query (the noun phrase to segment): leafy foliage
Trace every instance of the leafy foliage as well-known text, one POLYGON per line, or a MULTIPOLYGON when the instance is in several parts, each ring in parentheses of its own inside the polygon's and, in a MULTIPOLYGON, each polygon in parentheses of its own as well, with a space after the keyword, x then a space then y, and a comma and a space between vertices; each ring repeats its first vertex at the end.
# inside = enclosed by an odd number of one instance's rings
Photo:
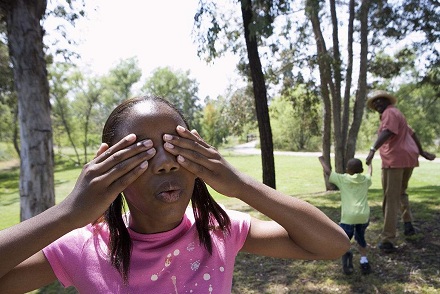
MULTIPOLYGON (((162 97, 168 100, 179 109, 180 109, 189 122, 196 122, 196 115, 201 109, 197 95, 198 91, 198 82, 190 77, 190 71, 173 70, 167 66, 162 68, 158 68, 154 70, 151 76, 145 83, 142 89, 144 91, 148 94, 162 97)), ((193 128, 198 128, 197 124, 196 126, 190 126, 193 128)))

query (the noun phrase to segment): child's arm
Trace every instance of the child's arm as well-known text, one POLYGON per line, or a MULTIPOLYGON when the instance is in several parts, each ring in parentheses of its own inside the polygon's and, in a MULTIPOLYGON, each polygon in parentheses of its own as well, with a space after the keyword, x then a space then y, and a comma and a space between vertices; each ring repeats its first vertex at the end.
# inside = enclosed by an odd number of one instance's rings
POLYGON ((164 147, 167 151, 176 156, 180 165, 204 181, 218 192, 224 195, 240 199, 273 220, 274 221, 264 221, 252 218, 250 230, 242 250, 256 254, 274 257, 285 258, 312 259, 337 259, 350 248, 350 243, 346 234, 338 225, 317 208, 307 202, 291 196, 286 195, 238 171, 233 167, 219 154, 217 150, 202 140, 196 132, 191 132, 177 126, 177 135, 164 136, 165 143, 164 147))
POLYGON ((324 172, 326 175, 330 175, 331 174, 331 170, 329 166, 326 164, 323 156, 321 156, 318 158, 323 168, 324 172))
POLYGON ((110 148, 105 144, 101 145, 96 158, 84 166, 83 170, 73 190, 65 200, 34 217, 4 230, 0 231, 0 293, 25 292, 38 288, 54 280, 55 276, 49 264, 41 250, 55 240, 74 229, 95 221, 102 215, 119 193, 140 176, 147 168, 147 161, 155 154, 151 141, 147 140, 134 144, 136 135, 129 135, 110 148), (153 150, 149 154, 148 150, 153 150))

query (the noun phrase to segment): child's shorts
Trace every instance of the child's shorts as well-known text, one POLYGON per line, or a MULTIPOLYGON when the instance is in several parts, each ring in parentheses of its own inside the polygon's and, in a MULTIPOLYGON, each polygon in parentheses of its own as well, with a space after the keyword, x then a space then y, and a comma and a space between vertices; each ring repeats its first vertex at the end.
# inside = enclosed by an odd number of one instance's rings
POLYGON ((369 222, 368 222, 364 224, 346 224, 340 223, 340 226, 345 232, 349 238, 351 240, 354 234, 356 240, 359 245, 360 246, 364 248, 368 245, 367 244, 365 240, 365 231, 369 224, 369 222))

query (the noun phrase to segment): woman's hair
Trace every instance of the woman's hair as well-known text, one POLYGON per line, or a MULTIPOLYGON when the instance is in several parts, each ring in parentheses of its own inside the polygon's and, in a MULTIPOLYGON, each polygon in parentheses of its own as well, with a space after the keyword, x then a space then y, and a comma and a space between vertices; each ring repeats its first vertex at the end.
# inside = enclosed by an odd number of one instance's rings
MULTIPOLYGON (((196 177, 193 193, 191 198, 192 208, 194 213, 196 226, 200 242, 203 244, 210 254, 212 254, 212 243, 209 230, 218 226, 221 230, 229 230, 230 226, 230 220, 227 214, 221 207, 212 197, 209 192, 205 183, 200 179, 196 177)), ((120 193, 104 214, 104 218, 108 225, 110 233, 109 242, 109 246, 110 260, 112 264, 120 273, 125 283, 128 283, 129 270, 132 247, 132 242, 123 219, 124 201, 123 194, 120 193)), ((174 106, 167 101, 159 97, 153 96, 144 96, 142 97, 137 97, 126 100, 114 109, 107 120, 104 127, 102 137, 102 142, 107 143, 110 147, 114 142, 119 127, 127 118, 127 113, 137 104, 147 101, 151 101, 157 104, 163 103, 175 111, 183 120, 188 128, 189 126, 186 120, 180 111, 174 106)))

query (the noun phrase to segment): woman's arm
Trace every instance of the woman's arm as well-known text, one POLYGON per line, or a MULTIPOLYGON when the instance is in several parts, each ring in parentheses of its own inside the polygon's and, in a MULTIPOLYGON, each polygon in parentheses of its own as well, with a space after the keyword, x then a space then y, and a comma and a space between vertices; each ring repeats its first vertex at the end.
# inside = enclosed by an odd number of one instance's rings
POLYGON ((419 152, 420 155, 426 159, 431 161, 435 159, 437 155, 424 151, 419 139, 415 132, 412 135, 412 137, 418 148, 419 152))
MULTIPOLYGON (((121 191, 141 175, 147 168, 149 159, 154 155, 155 151, 150 140, 146 140, 135 144, 136 136, 132 134, 127 136, 109 149, 106 144, 101 145, 96 158, 84 166, 73 190, 64 201, 32 218, 4 230, 0 231, 0 288, 4 287, 6 282, 5 275, 10 272, 18 265, 36 254, 49 244, 75 228, 81 227, 98 219, 121 191)), ((38 263, 26 263, 41 266, 41 258, 38 263)), ((26 279, 26 283, 32 284, 32 280, 26 279)), ((19 278, 18 274, 13 276, 19 278)))
POLYGON ((177 156, 178 163, 202 179, 215 190, 224 195, 238 198, 272 219, 274 221, 264 221, 252 219, 250 231, 243 250, 257 254, 276 257, 312 259, 334 259, 339 257, 348 250, 350 244, 345 232, 322 212, 311 204, 291 196, 287 196, 236 170, 219 154, 217 150, 204 142, 196 132, 191 132, 178 126, 177 131, 180 136, 164 135, 165 148, 171 153, 177 156))
POLYGON ((369 165, 370 165, 376 151, 377 150, 390 138, 395 134, 393 133, 387 129, 386 129, 382 131, 381 131, 376 141, 372 146, 370 149, 370 151, 366 159, 366 164, 369 165))

